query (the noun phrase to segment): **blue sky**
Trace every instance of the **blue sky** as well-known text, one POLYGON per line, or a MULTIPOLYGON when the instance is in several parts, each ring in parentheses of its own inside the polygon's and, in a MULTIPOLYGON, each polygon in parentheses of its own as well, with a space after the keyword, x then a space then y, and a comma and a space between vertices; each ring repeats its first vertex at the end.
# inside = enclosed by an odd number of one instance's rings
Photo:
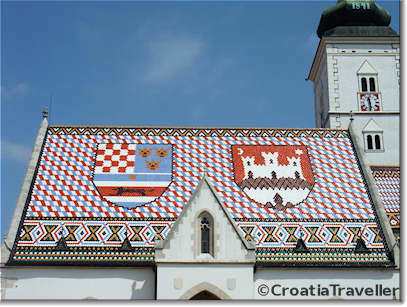
MULTIPOLYGON (((42 108, 48 106, 52 94, 51 124, 71 125, 135 125, 278 127, 314 127, 312 83, 305 81, 319 40, 315 33, 321 12, 336 1, 272 1, 268 2, 1 2, 1 178, 2 234, 9 225, 40 121, 42 108)), ((395 1, 378 1, 392 16, 392 26, 399 32, 399 3, 395 1)))

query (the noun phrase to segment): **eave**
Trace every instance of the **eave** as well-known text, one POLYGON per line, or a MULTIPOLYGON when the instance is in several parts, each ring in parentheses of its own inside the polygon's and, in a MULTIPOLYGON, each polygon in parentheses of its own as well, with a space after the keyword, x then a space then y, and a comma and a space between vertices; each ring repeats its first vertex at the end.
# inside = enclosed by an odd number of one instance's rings
POLYGON ((369 37, 353 37, 349 36, 349 37, 345 36, 341 37, 342 36, 327 36, 321 38, 318 45, 308 76, 306 80, 310 80, 314 82, 324 53, 323 51, 328 43, 339 43, 343 44, 350 43, 371 44, 385 43, 389 43, 400 44, 400 37, 398 36, 369 37))

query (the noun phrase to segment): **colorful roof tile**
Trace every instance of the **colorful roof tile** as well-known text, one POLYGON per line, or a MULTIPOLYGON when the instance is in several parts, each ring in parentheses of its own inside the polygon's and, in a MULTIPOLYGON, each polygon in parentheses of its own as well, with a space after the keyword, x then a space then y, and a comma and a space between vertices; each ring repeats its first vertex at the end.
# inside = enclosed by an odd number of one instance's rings
POLYGON ((385 210, 389 218, 390 224, 392 228, 400 228, 400 167, 395 167, 373 166, 371 168, 379 193, 382 202, 385 210))
POLYGON ((323 129, 209 129, 171 128, 49 127, 45 139, 29 197, 10 258, 10 263, 19 264, 66 263, 91 264, 130 264, 152 261, 156 242, 164 239, 196 189, 204 172, 214 188, 221 203, 228 211, 247 241, 255 241, 258 262, 273 265, 337 265, 342 266, 391 265, 385 240, 350 138, 347 131, 323 129), (361 252, 356 249, 358 240, 362 240, 367 249, 361 252), (295 249, 300 238, 307 250, 295 249))

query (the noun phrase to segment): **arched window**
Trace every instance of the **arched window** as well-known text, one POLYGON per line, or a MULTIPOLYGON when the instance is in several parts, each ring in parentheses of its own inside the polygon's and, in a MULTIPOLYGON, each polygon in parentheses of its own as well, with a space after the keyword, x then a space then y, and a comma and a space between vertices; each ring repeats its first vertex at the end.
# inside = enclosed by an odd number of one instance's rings
POLYGON ((369 150, 373 149, 373 142, 372 135, 367 135, 367 149, 371 149, 369 150))
POLYGON ((364 78, 361 78, 361 84, 362 92, 366 92, 368 91, 367 86, 367 82, 366 78, 362 77, 364 78))
POLYGON ((369 81, 370 92, 375 92, 376 90, 375 80, 372 76, 371 78, 370 76, 369 81))
POLYGON ((361 93, 372 92, 378 92, 379 88, 378 79, 378 73, 374 67, 366 60, 365 60, 357 72, 357 76, 359 84, 359 90, 361 93))
POLYGON ((366 141, 365 145, 366 147, 364 148, 370 151, 375 151, 382 152, 384 149, 382 144, 383 142, 383 137, 382 133, 378 132, 375 133, 371 132, 373 133, 365 134, 366 141))
POLYGON ((213 256, 213 220, 211 216, 208 212, 204 212, 199 216, 200 236, 200 253, 203 254, 212 254, 213 256))
POLYGON ((375 149, 379 150, 380 148, 381 150, 381 142, 380 137, 379 135, 375 135, 375 149))

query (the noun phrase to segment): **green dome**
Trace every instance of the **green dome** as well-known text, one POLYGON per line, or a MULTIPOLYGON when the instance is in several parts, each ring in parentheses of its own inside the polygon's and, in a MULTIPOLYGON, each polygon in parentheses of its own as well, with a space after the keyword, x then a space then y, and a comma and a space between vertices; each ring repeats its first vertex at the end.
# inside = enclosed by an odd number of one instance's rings
POLYGON ((322 13, 318 28, 317 33, 320 38, 328 31, 337 27, 346 26, 375 26, 386 27, 390 25, 391 18, 390 14, 373 0, 338 0, 335 5, 327 9, 322 13))

